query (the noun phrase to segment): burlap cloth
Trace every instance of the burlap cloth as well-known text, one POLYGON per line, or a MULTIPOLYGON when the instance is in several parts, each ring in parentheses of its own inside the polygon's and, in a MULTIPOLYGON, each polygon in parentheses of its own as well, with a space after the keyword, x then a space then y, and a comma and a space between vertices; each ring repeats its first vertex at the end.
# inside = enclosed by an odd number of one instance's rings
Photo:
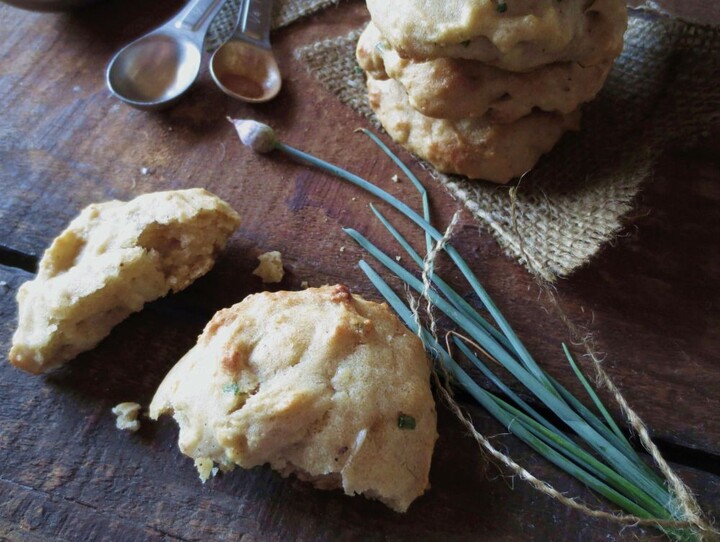
MULTIPOLYGON (((285 26, 302 17, 308 15, 332 4, 337 4, 337 0, 275 0, 273 7, 272 29, 276 29, 285 26)), ((205 40, 205 48, 211 51, 217 48, 232 32, 236 24, 241 0, 228 0, 218 13, 211 25, 205 40)))
MULTIPOLYGON (((603 90, 595 101, 585 106, 582 132, 566 135, 553 151, 519 182, 511 183, 515 188, 432 173, 497 239, 507 253, 549 282, 567 275, 586 263, 623 228, 623 217, 631 210, 642 183, 651 176, 657 158, 668 143, 691 144, 694 138, 720 122, 720 27, 704 26, 632 10, 623 54, 618 60, 603 90)), ((297 51, 297 56, 339 98, 363 115, 374 118, 367 102, 364 76, 353 56, 360 28, 346 36, 314 43, 297 51)), ((682 179, 678 179, 677 190, 683 190, 682 179)))

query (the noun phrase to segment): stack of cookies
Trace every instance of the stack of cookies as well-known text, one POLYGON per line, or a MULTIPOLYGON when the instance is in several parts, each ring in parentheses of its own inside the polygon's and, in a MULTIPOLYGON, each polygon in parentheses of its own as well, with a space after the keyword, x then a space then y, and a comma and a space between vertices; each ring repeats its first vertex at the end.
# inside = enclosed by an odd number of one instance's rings
POLYGON ((531 169, 543 153, 549 152, 565 131, 579 129, 581 104, 593 99, 602 86, 616 57, 621 53, 627 20, 625 0, 394 0, 366 0, 372 20, 360 38, 357 50, 358 62, 367 75, 370 104, 391 138, 434 165, 440 171, 503 184, 531 169))

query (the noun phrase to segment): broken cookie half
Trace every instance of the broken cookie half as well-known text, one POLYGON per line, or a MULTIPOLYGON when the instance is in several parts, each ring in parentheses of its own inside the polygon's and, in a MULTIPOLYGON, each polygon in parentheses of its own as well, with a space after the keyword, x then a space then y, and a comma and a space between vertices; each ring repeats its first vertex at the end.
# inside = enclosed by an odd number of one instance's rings
POLYGON ((385 304, 372 303, 350 293, 345 286, 327 286, 296 292, 260 293, 216 314, 207 325, 196 346, 181 359, 162 382, 150 406, 150 417, 156 419, 163 413, 172 413, 180 426, 179 447, 183 453, 202 463, 212 461, 225 471, 236 465, 248 468, 268 463, 285 476, 292 474, 322 489, 342 488, 349 495, 360 494, 377 499, 396 511, 405 512, 412 501, 426 491, 434 443, 437 439, 435 406, 430 387, 430 366, 420 340, 407 330, 385 304))
POLYGON ((145 303, 185 288, 212 268, 217 255, 239 223, 239 215, 225 202, 202 188, 145 194, 127 202, 113 201, 90 205, 55 239, 40 261, 37 277, 21 286, 18 292, 18 328, 13 338, 9 359, 14 365, 31 373, 41 373, 58 366, 93 347, 109 334, 113 327, 132 313, 140 310, 145 303))

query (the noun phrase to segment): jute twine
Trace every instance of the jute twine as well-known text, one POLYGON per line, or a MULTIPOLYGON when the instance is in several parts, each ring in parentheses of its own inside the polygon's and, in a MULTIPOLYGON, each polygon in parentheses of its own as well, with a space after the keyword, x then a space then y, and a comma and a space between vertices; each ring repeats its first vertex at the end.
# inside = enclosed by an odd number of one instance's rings
MULTIPOLYGON (((629 514, 614 513, 591 508, 586 504, 564 495, 547 482, 538 478, 516 462, 508 455, 498 450, 486 436, 477 431, 469 416, 462 410, 452 395, 448 374, 442 364, 433 370, 433 380, 441 398, 490 458, 503 465, 535 489, 569 507, 591 517, 630 526, 647 526, 670 528, 690 529, 701 539, 711 541, 720 540, 720 534, 705 519, 693 493, 669 465, 651 439, 646 425, 629 404, 604 370, 593 346, 592 336, 587 334, 581 335, 580 331, 564 312, 551 290, 551 285, 540 280, 541 285, 574 338, 583 345, 595 371, 597 384, 609 390, 630 425, 638 435, 643 446, 652 457, 656 465, 664 476, 674 497, 675 514, 683 520, 648 519, 629 514)), ((432 288, 432 274, 437 256, 448 244, 459 221, 459 212, 456 212, 442 237, 427 254, 423 262, 422 280, 424 285, 421 296, 426 303, 425 316, 433 339, 438 342, 437 329, 430 292, 432 288)), ((428 349, 422 330, 422 317, 420 313, 420 304, 411 295, 410 305, 418 330, 418 336, 428 349)), ((483 353, 482 348, 467 341, 483 353)))
MULTIPOLYGON (((670 484, 684 521, 653 520, 596 510, 565 496, 515 462, 475 429, 472 422, 455 401, 447 384, 432 372, 441 397, 487 453, 542 493, 590 516, 625 524, 696 528, 701 536, 714 540, 717 534, 705 520, 691 491, 673 471, 650 438, 646 425, 634 412, 602 367, 589 335, 583 335, 562 310, 548 283, 586 263, 620 227, 620 218, 632 207, 632 201, 665 143, 679 139, 691 139, 720 120, 720 30, 676 21, 635 16, 631 18, 626 48, 598 101, 586 109, 586 127, 581 138, 566 139, 553 155, 523 179, 522 190, 519 185, 510 189, 474 183, 435 173, 437 179, 496 235, 501 244, 532 271, 572 334, 584 347, 596 372, 596 381, 610 391, 630 424, 670 484)), ((366 101, 364 79, 353 58, 359 30, 344 37, 320 42, 298 51, 298 55, 341 100, 372 119, 373 115, 366 101)), ((423 292, 431 332, 437 341, 430 291, 435 259, 448 243, 460 218, 457 211, 444 235, 427 254, 422 267, 423 292)), ((273 29, 332 4, 336 0, 284 0, 275 3, 273 29)), ((229 0, 214 22, 205 45, 214 50, 233 30, 240 0, 229 0)), ((418 303, 411 299, 411 306, 419 328, 421 319, 418 303)))
MULTIPOLYGON (((337 3, 338 0, 275 0, 273 7, 273 13, 272 28, 275 29, 283 27, 300 18, 313 13, 321 9, 337 3)), ((205 49, 214 50, 229 37, 236 25, 241 0, 227 0, 212 23, 205 40, 205 49)))
MULTIPOLYGON (((720 28, 703 26, 651 15, 645 12, 632 12, 624 50, 597 99, 583 108, 584 119, 582 132, 568 135, 525 176, 515 195, 516 209, 513 220, 511 188, 439 174, 428 169, 496 238, 508 254, 549 283, 568 275, 586 263, 623 228, 622 219, 631 209, 643 182, 651 176, 657 158, 668 144, 689 143, 720 122, 720 28)), ((345 36, 321 41, 298 50, 296 55, 342 101, 369 118, 375 118, 367 102, 364 76, 353 57, 360 29, 345 36)))

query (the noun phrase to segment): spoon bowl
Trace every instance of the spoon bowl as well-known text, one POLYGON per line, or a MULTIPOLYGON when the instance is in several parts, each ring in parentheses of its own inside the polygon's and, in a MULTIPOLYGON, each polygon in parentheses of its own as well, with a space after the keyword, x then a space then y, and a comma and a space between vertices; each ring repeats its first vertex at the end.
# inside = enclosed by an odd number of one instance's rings
POLYGON ((210 61, 210 73, 213 79, 223 92, 233 97, 247 102, 258 103, 269 101, 277 95, 281 88, 282 82, 280 71, 274 56, 270 50, 252 43, 239 40, 231 40, 222 45, 213 55, 210 61))
POLYGON ((222 91, 233 98, 252 103, 265 102, 275 97, 280 90, 282 81, 280 71, 271 49, 270 40, 270 31, 273 0, 241 0, 237 24, 231 36, 214 52, 209 64, 209 70, 212 78, 222 91))
POLYGON ((106 72, 106 84, 112 94, 129 104, 140 109, 160 109, 172 105, 193 83, 199 74, 201 65, 203 40, 211 22, 226 0, 190 0, 177 15, 155 30, 131 43, 119 51, 109 63, 106 72))
POLYGON ((129 104, 142 109, 154 109, 170 105, 193 84, 200 70, 202 53, 196 43, 181 35, 175 35, 169 32, 159 31, 147 35, 133 42, 118 52, 108 67, 106 77, 107 84, 113 94, 129 104))

